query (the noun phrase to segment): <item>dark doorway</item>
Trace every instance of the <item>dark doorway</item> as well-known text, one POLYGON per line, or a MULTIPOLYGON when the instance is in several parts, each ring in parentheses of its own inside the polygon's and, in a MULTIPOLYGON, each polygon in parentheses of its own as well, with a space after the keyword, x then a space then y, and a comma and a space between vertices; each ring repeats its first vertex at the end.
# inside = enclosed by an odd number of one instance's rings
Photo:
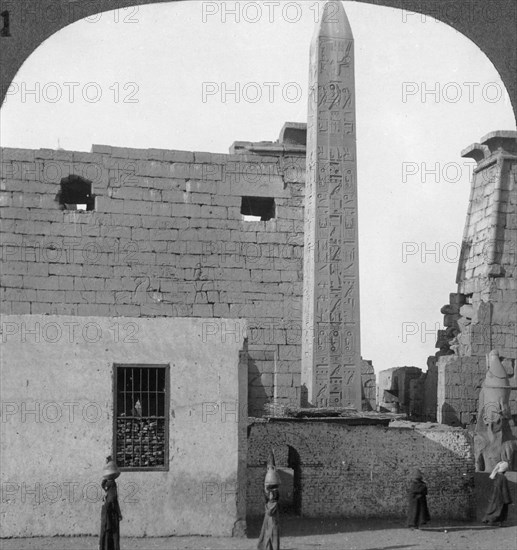
POLYGON ((298 515, 302 515, 302 499, 301 476, 301 463, 298 451, 293 446, 288 446, 288 468, 293 469, 293 486, 291 506, 291 513, 298 515))

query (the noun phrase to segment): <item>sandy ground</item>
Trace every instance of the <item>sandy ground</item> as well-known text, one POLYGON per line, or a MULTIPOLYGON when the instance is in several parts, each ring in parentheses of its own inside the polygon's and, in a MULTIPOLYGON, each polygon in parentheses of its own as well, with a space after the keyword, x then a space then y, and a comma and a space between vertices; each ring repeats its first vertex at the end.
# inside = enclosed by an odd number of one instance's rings
MULTIPOLYGON (((400 520, 355 520, 325 521, 294 518, 287 518, 282 523, 281 550, 400 550, 517 550, 517 526, 490 527, 477 523, 450 523, 434 521, 420 530, 408 530, 400 520)), ((251 550, 256 548, 259 524, 251 524, 249 528, 249 539, 200 537, 134 538, 124 538, 122 528, 121 550, 251 550)), ((98 541, 97 537, 54 537, 50 538, 2 539, 0 543, 0 550, 98 550, 98 541)))

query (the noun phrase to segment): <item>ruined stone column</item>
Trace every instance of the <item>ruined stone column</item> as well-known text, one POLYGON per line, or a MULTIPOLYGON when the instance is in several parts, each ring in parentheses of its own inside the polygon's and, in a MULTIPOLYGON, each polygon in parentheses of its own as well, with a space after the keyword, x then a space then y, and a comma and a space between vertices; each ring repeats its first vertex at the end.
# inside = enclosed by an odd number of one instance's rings
POLYGON ((302 345, 302 384, 306 385, 309 403, 316 406, 354 406, 361 411, 361 375, 357 207, 356 130, 355 116, 354 43, 350 26, 341 2, 327 2, 311 45, 310 61, 304 252, 304 300, 303 304, 304 334, 302 345))

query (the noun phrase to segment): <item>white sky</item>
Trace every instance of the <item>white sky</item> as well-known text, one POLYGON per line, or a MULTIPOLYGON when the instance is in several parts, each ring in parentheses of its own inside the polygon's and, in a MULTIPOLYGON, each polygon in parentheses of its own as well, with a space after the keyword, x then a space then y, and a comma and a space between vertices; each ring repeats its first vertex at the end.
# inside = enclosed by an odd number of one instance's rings
MULTIPOLYGON (((92 143, 118 146, 223 152, 236 140, 276 140, 284 121, 306 122, 309 45, 321 6, 317 1, 268 3, 258 2, 226 2, 226 11, 236 8, 240 17, 224 12, 224 3, 188 1, 112 11, 69 26, 43 43, 21 68, 1 113, 2 146, 30 148, 56 148, 89 151, 92 143), (221 88, 233 89, 240 85, 239 102, 233 94, 222 95, 221 88), (203 83, 219 91, 202 99, 203 83), (257 89, 263 97, 253 103, 257 89)), ((455 275, 468 200, 472 162, 461 158, 460 151, 492 130, 516 129, 509 99, 496 70, 479 48, 462 35, 435 20, 389 8, 344 1, 355 39, 358 146, 362 357, 373 360, 376 371, 407 364, 426 369, 426 356, 435 354, 435 331, 442 326, 441 307, 456 288, 455 275)))

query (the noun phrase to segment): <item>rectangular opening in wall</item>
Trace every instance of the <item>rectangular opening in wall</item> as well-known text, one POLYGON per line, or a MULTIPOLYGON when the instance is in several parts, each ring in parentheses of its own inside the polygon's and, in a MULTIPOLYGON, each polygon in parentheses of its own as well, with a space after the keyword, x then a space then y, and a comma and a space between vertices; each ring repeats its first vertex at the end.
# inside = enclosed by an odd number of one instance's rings
POLYGON ((267 221, 275 217, 275 203, 274 198, 266 197, 261 197, 243 196, 241 203, 241 214, 244 221, 267 221))
POLYGON ((114 365, 114 421, 113 452, 117 464, 121 469, 150 471, 155 470, 168 471, 169 427, 169 408, 170 394, 168 365, 114 365))
POLYGON ((63 210, 76 210, 89 211, 94 210, 95 197, 92 194, 92 182, 76 175, 71 175, 61 179, 60 188, 58 195, 58 200, 63 210))

